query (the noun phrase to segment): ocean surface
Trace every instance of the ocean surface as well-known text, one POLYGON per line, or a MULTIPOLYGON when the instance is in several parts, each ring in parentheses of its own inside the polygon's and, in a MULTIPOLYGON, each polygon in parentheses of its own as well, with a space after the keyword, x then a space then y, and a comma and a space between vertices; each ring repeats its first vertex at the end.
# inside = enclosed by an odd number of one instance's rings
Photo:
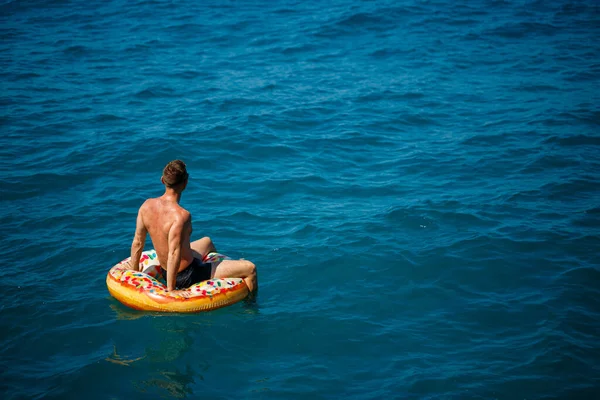
POLYGON ((0 398, 5 399, 130 399, 134 398, 279 399, 600 399, 600 3, 593 1, 153 1, 2 1, 0 5, 0 231, 2 263, 0 318, 0 398), (194 237, 211 236, 221 253, 252 260, 258 267, 260 288, 257 300, 195 315, 158 314, 129 310, 110 296, 104 283, 109 268, 129 255, 137 210, 146 198, 162 195, 160 177, 165 163, 178 157, 187 163, 191 178, 181 204, 193 214, 194 237))

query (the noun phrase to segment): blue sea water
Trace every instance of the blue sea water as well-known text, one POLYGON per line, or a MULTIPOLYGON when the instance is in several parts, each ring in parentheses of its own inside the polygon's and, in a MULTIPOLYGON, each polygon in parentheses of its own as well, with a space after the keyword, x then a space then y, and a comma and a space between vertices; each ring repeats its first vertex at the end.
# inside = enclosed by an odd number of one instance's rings
POLYGON ((2 267, 0 317, 0 394, 3 399, 40 398, 245 398, 600 399, 600 5, 595 1, 273 1, 13 1, 0 4, 0 204, 2 267), (191 177, 181 203, 192 213, 195 237, 211 236, 221 252, 256 262, 261 286, 256 303, 245 302, 212 312, 192 315, 161 315, 130 310, 110 297, 104 282, 109 267, 128 256, 138 208, 145 198, 161 195, 160 174, 165 163, 179 157, 187 163, 191 177))

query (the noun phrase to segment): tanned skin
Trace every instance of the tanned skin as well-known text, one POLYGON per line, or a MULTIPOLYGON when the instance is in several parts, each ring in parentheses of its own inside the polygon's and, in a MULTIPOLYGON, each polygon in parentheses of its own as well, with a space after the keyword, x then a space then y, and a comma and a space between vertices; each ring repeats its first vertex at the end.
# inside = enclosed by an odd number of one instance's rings
MULTIPOLYGON (((159 197, 146 200, 140 208, 138 213, 134 237, 131 248, 131 258, 128 268, 139 271, 141 266, 131 260, 140 260, 147 234, 149 233, 161 267, 167 265, 167 290, 185 296, 185 292, 175 290, 177 274, 187 268, 193 261, 194 257, 201 259, 210 252, 217 251, 210 238, 206 237, 190 243, 192 228, 191 216, 189 212, 179 205, 182 193, 188 183, 187 179, 177 186, 169 187, 162 176, 161 180, 165 187, 165 193, 159 197)), ((239 277, 244 279, 250 291, 255 292, 258 286, 255 265, 248 260, 224 260, 218 263, 213 263, 211 274, 211 278, 239 277)))
MULTIPOLYGON (((171 188, 166 187, 165 193, 160 197, 146 200, 139 210, 136 223, 136 230, 131 250, 131 260, 139 260, 142 254, 147 232, 149 233, 160 264, 167 266, 167 288, 170 292, 175 290, 176 274, 188 267, 194 258, 190 244, 190 238, 192 230, 191 217, 190 213, 178 204, 181 198, 181 193, 187 185, 187 181, 178 187, 171 188)), ((138 270, 139 265, 134 267, 130 263, 131 268, 138 270)))

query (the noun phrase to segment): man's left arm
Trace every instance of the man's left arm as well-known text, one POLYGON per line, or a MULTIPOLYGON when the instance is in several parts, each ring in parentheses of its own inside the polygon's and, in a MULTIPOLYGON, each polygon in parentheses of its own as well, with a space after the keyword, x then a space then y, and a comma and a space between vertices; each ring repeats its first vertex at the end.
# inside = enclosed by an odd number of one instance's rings
POLYGON ((131 248, 131 257, 129 262, 130 268, 136 271, 140 271, 140 266, 139 264, 147 234, 147 229, 145 226, 143 221, 141 207, 137 217, 136 224, 136 228, 131 248))

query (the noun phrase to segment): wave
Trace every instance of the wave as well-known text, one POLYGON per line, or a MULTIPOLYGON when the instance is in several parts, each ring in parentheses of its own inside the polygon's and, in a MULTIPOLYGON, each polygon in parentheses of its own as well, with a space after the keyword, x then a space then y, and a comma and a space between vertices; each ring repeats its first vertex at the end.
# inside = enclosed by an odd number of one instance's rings
POLYGON ((565 137, 555 136, 550 137, 543 142, 549 144, 556 144, 560 146, 570 147, 571 146, 600 146, 600 136, 590 135, 583 135, 579 135, 569 136, 565 137))
POLYGON ((151 87, 141 90, 134 94, 134 97, 139 99, 148 100, 160 98, 168 98, 173 97, 177 94, 175 90, 167 87, 151 87))
POLYGON ((520 22, 518 23, 507 23, 499 27, 487 31, 488 34, 494 36, 511 39, 521 39, 530 36, 555 36, 560 29, 556 26, 551 24, 532 22, 520 22))
POLYGON ((139 392, 144 397, 219 395, 218 377, 228 376, 230 398, 268 392, 275 398, 318 393, 326 397, 382 397, 531 398, 592 396, 599 299, 597 129, 600 120, 594 87, 599 71, 596 52, 597 16, 591 3, 485 1, 476 3, 422 2, 388 7, 380 2, 292 3, 272 4, 137 1, 101 4, 6 2, 0 7, 8 19, 0 29, 3 85, 0 145, 0 218, 5 302, 0 305, 4 337, 0 342, 1 379, 15 397, 79 397, 96 392, 116 398, 139 392), (162 195, 161 168, 174 157, 186 160, 191 178, 180 202, 193 216, 194 236, 210 235, 225 254, 250 259, 258 265, 261 287, 258 302, 199 315, 157 315, 128 311, 108 294, 104 281, 108 267, 128 256, 137 211, 145 199, 162 195), (114 362, 113 346, 135 358, 149 354, 131 369, 114 362), (111 376, 115 384, 107 387, 99 376, 111 376), (249 344, 241 353, 240 329, 249 344), (219 349, 207 359, 200 349, 219 349), (241 360, 231 372, 229 359, 241 360))

